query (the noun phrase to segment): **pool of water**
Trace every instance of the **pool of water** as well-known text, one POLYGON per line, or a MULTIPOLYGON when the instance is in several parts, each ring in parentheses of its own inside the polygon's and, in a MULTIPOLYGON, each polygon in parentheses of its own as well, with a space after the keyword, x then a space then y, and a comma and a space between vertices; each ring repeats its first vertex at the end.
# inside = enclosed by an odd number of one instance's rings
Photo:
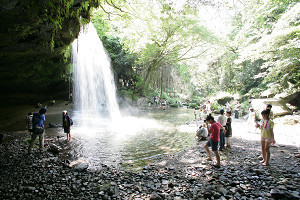
MULTIPOLYGON (((71 128, 71 133, 72 137, 71 141, 67 141, 62 128, 46 128, 46 144, 52 140, 62 148, 61 157, 72 161, 77 160, 82 160, 89 163, 90 168, 99 168, 103 164, 110 165, 114 165, 137 170, 154 161, 160 157, 166 155, 183 150, 195 144, 195 132, 197 128, 196 124, 191 123, 194 119, 193 109, 183 108, 169 108, 162 110, 156 107, 139 109, 133 108, 128 109, 122 112, 122 117, 114 122, 104 119, 89 119, 94 122, 93 126, 82 126, 77 113, 72 111, 72 105, 61 102, 52 107, 48 106, 48 110, 46 114, 46 127, 48 127, 48 123, 61 124, 61 116, 62 110, 67 109, 75 124, 71 128), (57 140, 57 136, 62 137, 57 140)), ((25 118, 28 111, 35 110, 27 106, 23 106, 25 107, 12 109, 12 116, 19 116, 19 118, 5 127, 6 129, 18 127, 23 130, 25 129, 25 118)))

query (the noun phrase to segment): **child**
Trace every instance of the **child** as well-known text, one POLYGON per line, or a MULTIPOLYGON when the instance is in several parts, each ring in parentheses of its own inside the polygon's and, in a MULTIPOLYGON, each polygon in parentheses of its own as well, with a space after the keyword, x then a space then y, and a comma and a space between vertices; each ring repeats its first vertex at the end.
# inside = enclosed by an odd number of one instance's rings
POLYGON ((197 119, 197 111, 195 107, 194 112, 195 119, 197 119))
POLYGON ((205 109, 205 107, 203 107, 202 110, 202 112, 200 112, 200 117, 199 115, 200 119, 206 120, 207 116, 205 109))
POLYGON ((27 128, 30 135, 32 135, 33 129, 33 124, 32 120, 33 116, 33 112, 29 112, 26 118, 26 128, 27 128))
MULTIPOLYGON (((217 163, 218 164, 214 165, 215 167, 220 168, 220 157, 218 151, 218 146, 220 134, 220 129, 224 129, 220 123, 215 121, 213 116, 211 115, 209 115, 206 120, 207 122, 207 123, 211 124, 209 131, 211 133, 210 138, 206 144, 205 143, 204 147, 208 155, 208 159, 206 160, 212 160, 211 151, 210 153, 209 147, 211 147, 216 157, 217 163)), ((223 130, 224 132, 226 131, 224 130, 223 130)))
POLYGON ((231 115, 231 111, 227 111, 226 114, 227 117, 226 128, 225 140, 226 144, 225 148, 229 148, 230 146, 230 137, 232 136, 232 132, 231 121, 232 123, 231 115))
POLYGON ((270 111, 268 110, 263 110, 261 113, 262 117, 261 124, 256 124, 256 127, 259 127, 261 130, 261 142, 262 154, 263 160, 260 162, 264 165, 267 166, 269 165, 270 157, 270 146, 271 144, 275 144, 274 134, 273 130, 274 126, 274 122, 269 118, 270 111))
POLYGON ((248 132, 252 132, 252 130, 254 131, 253 129, 255 125, 256 119, 255 121, 256 116, 255 118, 255 113, 253 108, 250 108, 249 110, 248 121, 247 119, 248 125, 248 132))
POLYGON ((267 110, 269 110, 270 111, 269 118, 272 119, 274 118, 274 114, 272 110, 270 109, 272 109, 272 105, 271 104, 267 104, 266 109, 267 110))
POLYGON ((211 106, 210 101, 207 101, 206 105, 205 103, 206 113, 208 116, 211 112, 211 106))
POLYGON ((62 114, 62 119, 63 123, 64 133, 68 134, 67 135, 67 140, 70 140, 71 138, 70 130, 70 126, 72 125, 71 119, 68 115, 67 111, 65 109, 62 114))

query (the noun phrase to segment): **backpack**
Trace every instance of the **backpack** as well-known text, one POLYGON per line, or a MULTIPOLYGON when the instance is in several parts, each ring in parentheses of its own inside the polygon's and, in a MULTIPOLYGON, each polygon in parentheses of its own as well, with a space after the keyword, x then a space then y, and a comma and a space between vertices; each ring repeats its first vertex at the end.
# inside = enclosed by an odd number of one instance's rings
POLYGON ((41 114, 37 113, 34 113, 32 118, 33 128, 33 132, 36 134, 42 134, 44 133, 44 129, 43 127, 38 125, 39 119, 39 115, 41 114))
POLYGON ((69 127, 73 125, 73 121, 70 116, 66 115, 66 119, 65 124, 68 128, 69 127))
POLYGON ((70 126, 72 126, 73 125, 73 121, 71 117, 69 117, 70 121, 70 126))

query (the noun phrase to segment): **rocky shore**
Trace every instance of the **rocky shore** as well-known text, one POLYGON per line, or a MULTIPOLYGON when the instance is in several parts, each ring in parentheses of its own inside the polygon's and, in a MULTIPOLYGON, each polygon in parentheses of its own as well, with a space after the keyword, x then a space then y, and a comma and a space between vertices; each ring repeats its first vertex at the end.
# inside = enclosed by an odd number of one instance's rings
MULTIPOLYGON (((52 153, 48 151, 42 154, 37 153, 27 156, 27 144, 23 141, 28 137, 27 133, 5 133, 10 137, 0 145, 0 199, 7 199, 225 199, 300 199, 300 178, 299 147, 279 144, 271 149, 271 166, 263 166, 259 164, 260 144, 258 140, 247 140, 240 137, 232 137, 232 148, 220 152, 222 168, 213 168, 214 162, 206 161, 206 154, 203 148, 204 142, 196 144, 191 148, 167 157, 162 157, 154 163, 137 172, 123 170, 115 166, 108 166, 104 165, 97 171, 88 169, 84 166, 70 166, 66 160, 62 160, 52 153)), ((254 138, 258 134, 252 133, 254 138)))

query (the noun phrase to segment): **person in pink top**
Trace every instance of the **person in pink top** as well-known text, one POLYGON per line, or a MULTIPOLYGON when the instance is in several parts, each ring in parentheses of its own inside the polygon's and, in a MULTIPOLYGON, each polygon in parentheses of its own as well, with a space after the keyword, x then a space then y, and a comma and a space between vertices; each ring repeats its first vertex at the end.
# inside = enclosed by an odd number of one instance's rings
POLYGON ((209 131, 210 133, 210 138, 204 146, 205 149, 209 157, 206 159, 211 161, 212 159, 211 151, 209 149, 210 146, 216 157, 217 162, 215 166, 214 164, 215 167, 220 168, 220 157, 218 151, 218 146, 220 135, 220 129, 223 129, 224 133, 225 131, 225 130, 221 124, 219 122, 215 121, 213 116, 211 115, 210 115, 206 118, 206 122, 210 124, 211 124, 209 131))

